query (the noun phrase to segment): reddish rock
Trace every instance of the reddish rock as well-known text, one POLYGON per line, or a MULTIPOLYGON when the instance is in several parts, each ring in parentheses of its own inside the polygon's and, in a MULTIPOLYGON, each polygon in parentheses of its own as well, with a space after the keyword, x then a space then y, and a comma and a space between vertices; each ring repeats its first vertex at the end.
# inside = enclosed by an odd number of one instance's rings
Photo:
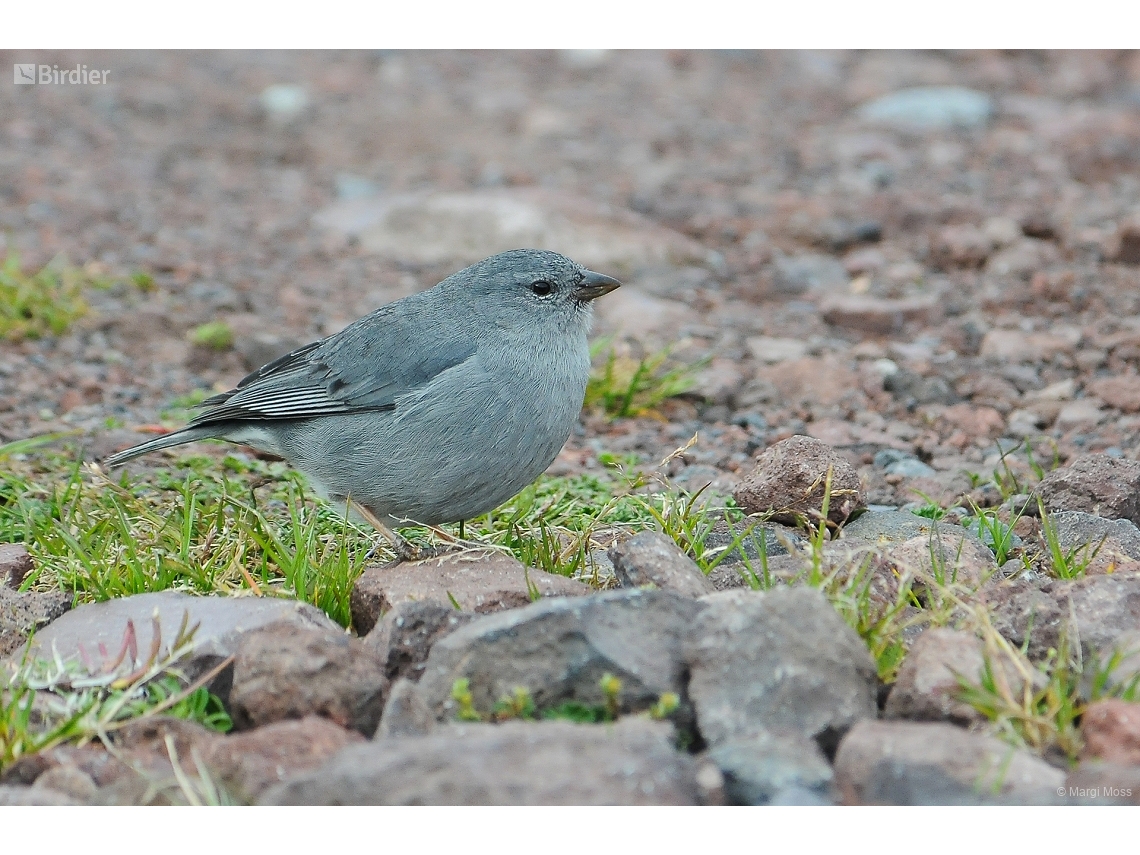
POLYGON ((268 788, 293 775, 314 769, 346 746, 366 741, 359 733, 341 727, 323 717, 307 716, 299 720, 279 721, 251 731, 233 734, 211 742, 201 754, 206 765, 227 787, 232 794, 244 801, 252 801, 268 788))
POLYGON ((0 584, 6 584, 9 588, 18 589, 23 580, 33 568, 33 562, 23 543, 0 543, 0 584))
POLYGON ((758 370, 757 379, 769 381, 778 391, 783 402, 790 404, 833 406, 849 398, 856 400, 862 399, 858 374, 843 361, 833 356, 829 355, 820 358, 809 357, 784 361, 758 370))
POLYGON ((940 415, 940 420, 951 429, 959 429, 972 438, 989 438, 1001 435, 1005 428, 1005 420, 995 408, 961 403, 946 407, 940 415))
POLYGON ((1093 758, 1120 765, 1140 765, 1140 703, 1128 702, 1117 699, 1105 699, 1090 704, 1081 717, 1081 732, 1085 742, 1082 759, 1093 758))
POLYGON ((1140 462, 1097 453, 1080 456, 1064 467, 1053 470, 1038 485, 1034 491, 1042 500, 1047 511, 1083 511, 1111 519, 1124 518, 1140 525, 1140 462))
POLYGON ((862 505, 862 485, 859 476, 846 458, 824 443, 810 437, 797 435, 773 445, 758 458, 752 473, 745 477, 734 493, 735 500, 748 514, 759 514, 774 511, 772 520, 794 524, 801 518, 817 522, 822 512, 822 505, 829 469, 831 473, 831 490, 828 519, 841 524, 854 510, 862 505))
POLYGON ((971 706, 957 699, 960 688, 958 675, 980 685, 984 666, 983 643, 972 634, 944 628, 931 628, 922 633, 907 653, 887 700, 885 714, 887 718, 926 721, 946 720, 964 725, 983 722, 985 718, 971 706))
POLYGON ((976 538, 963 532, 955 532, 951 526, 941 526, 936 534, 921 535, 888 547, 884 555, 898 570, 900 576, 910 575, 927 584, 956 584, 975 588, 991 578, 997 570, 993 552, 976 538))
POLYGON ((1109 406, 1127 413, 1140 412, 1140 375, 1121 375, 1120 376, 1099 378, 1088 384, 1087 388, 1089 392, 1105 402, 1109 406))
POLYGON ((370 737, 378 725, 388 684, 385 674, 386 661, 378 652, 343 632, 315 629, 301 630, 287 622, 267 626, 247 634, 241 641, 236 653, 229 703, 235 729, 248 729, 287 719, 299 719, 311 715, 326 717, 343 727, 357 730, 370 737))
POLYGON ((992 330, 984 335, 980 350, 980 355, 1000 362, 1043 362, 1051 360, 1054 355, 1072 353, 1081 340, 1081 331, 1075 328, 1057 327, 1048 332, 1026 333, 1020 330, 1000 329, 992 330))
POLYGON ((590 593, 592 589, 580 582, 525 566, 510 556, 484 549, 447 554, 439 558, 368 568, 357 580, 350 600, 354 626, 359 634, 369 633, 381 615, 399 603, 410 601, 430 601, 445 606, 457 604, 462 611, 487 613, 525 606, 532 602, 532 586, 541 597, 580 596, 590 593))
POLYGON ((902 298, 898 299, 882 298, 869 295, 841 294, 826 297, 820 305, 821 316, 827 323, 840 327, 874 335, 884 335, 900 332, 908 322, 930 323, 938 307, 937 299, 933 297, 902 298))

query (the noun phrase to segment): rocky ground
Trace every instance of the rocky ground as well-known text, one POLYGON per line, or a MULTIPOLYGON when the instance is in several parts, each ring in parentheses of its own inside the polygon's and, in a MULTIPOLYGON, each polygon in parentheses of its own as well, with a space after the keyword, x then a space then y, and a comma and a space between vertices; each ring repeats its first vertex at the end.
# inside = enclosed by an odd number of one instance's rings
MULTIPOLYGON (((65 432, 77 461, 127 446, 197 393, 231 386, 248 370, 489 253, 520 245, 546 245, 627 283, 599 303, 598 333, 622 365, 663 352, 693 383, 640 417, 609 418, 591 407, 549 474, 605 473, 608 460, 651 470, 696 434, 698 441, 662 466, 671 488, 727 498, 764 518, 765 555, 733 513, 695 543, 668 526, 597 548, 594 578, 566 579, 478 549, 425 565, 368 568, 351 590, 351 634, 312 606, 274 599, 193 597, 171 591, 72 606, 73 596, 22 582, 42 557, 14 525, 0 530, 2 654, 17 652, 37 624, 36 649, 85 659, 84 674, 32 673, 41 722, 52 723, 94 671, 143 690, 165 662, 210 688, 234 726, 225 737, 191 717, 94 715, 107 734, 1 760, 0 802, 244 801, 279 803, 1136 803, 1140 777, 1136 650, 1140 649, 1140 63, 1137 53, 658 53, 44 54, 36 61, 112 69, 108 86, 0 86, 0 233, 26 271, 66 256, 88 309, 65 329, 37 337, 10 323, 0 344, 0 444, 65 432), (171 650, 184 611, 199 623, 194 646, 171 650), (729 553, 712 568, 705 546, 729 553), (151 648, 155 607, 163 640, 151 648)), ((0 465, 22 473, 34 453, 14 450, 0 465)))

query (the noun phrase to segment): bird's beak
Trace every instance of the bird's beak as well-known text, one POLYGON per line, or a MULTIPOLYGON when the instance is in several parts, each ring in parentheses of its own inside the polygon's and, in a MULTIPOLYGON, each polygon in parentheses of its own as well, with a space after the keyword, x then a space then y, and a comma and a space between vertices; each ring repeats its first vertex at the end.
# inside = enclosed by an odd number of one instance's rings
POLYGON ((611 292, 622 285, 619 281, 606 275, 587 270, 582 280, 574 289, 574 297, 581 302, 587 302, 611 292))

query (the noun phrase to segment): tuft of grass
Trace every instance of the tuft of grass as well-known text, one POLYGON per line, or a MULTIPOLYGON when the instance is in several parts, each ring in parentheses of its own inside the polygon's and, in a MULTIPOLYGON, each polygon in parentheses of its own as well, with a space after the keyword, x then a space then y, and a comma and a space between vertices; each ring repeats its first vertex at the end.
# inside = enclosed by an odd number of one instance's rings
POLYGON ((1084 576, 1089 566, 1098 554, 1108 536, 1106 534, 1098 544, 1084 544, 1066 550, 1062 547, 1056 525, 1045 509, 1042 501, 1038 498, 1038 505, 1042 535, 1045 541, 1049 570, 1059 579, 1075 579, 1084 576))
POLYGON ((609 419, 656 414, 656 409, 666 400, 683 394, 693 388, 696 373, 707 364, 707 359, 695 364, 667 367, 670 354, 669 349, 658 351, 639 359, 623 354, 609 340, 600 340, 590 348, 595 361, 586 389, 584 408, 588 410, 601 410, 609 419), (599 365, 595 360, 606 347, 609 351, 599 365))
POLYGON ((73 322, 87 313, 88 307, 83 297, 83 290, 93 282, 91 278, 83 269, 72 267, 57 259, 33 274, 22 270, 18 254, 10 250, 0 268, 0 340, 15 341, 63 334, 73 322))
POLYGON ((1140 701, 1140 673, 1119 682, 1113 679, 1114 673, 1130 651, 1112 650, 1105 656, 1083 661, 1079 645, 1070 642, 1069 633, 1063 631, 1056 649, 1051 650, 1045 660, 1036 666, 992 628, 984 615, 979 616, 986 646, 982 677, 976 682, 963 675, 956 675, 959 686, 957 697, 985 716, 994 732, 1014 746, 1031 750, 1041 755, 1060 754, 1071 766, 1076 764, 1083 745, 1079 727, 1080 718, 1091 702, 1106 698, 1118 698, 1128 701, 1140 701))
POLYGON ((194 344, 216 351, 224 351, 229 349, 233 346, 234 338, 234 332, 228 324, 222 321, 215 321, 203 324, 196 327, 188 333, 189 340, 194 344))
POLYGON ((292 596, 315 605, 346 626, 350 619, 349 596, 374 542, 371 536, 348 521, 343 510, 305 500, 301 477, 280 465, 227 457, 220 468, 211 457, 183 458, 187 470, 180 476, 161 471, 140 482, 132 482, 125 472, 116 483, 73 462, 65 474, 53 469, 46 478, 29 472, 0 471, 0 539, 27 543, 37 568, 24 580, 24 587, 56 587, 75 593, 80 601, 102 600, 133 594, 171 589, 200 593, 230 593, 243 588, 259 595, 292 596))

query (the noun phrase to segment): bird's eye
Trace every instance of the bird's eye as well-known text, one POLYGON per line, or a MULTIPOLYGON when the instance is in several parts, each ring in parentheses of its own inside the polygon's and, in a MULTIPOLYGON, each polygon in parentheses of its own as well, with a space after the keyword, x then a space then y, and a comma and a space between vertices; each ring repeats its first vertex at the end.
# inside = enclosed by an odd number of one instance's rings
POLYGON ((544 297, 549 295, 553 292, 553 287, 551 283, 543 281, 532 283, 531 289, 537 296, 544 297))

